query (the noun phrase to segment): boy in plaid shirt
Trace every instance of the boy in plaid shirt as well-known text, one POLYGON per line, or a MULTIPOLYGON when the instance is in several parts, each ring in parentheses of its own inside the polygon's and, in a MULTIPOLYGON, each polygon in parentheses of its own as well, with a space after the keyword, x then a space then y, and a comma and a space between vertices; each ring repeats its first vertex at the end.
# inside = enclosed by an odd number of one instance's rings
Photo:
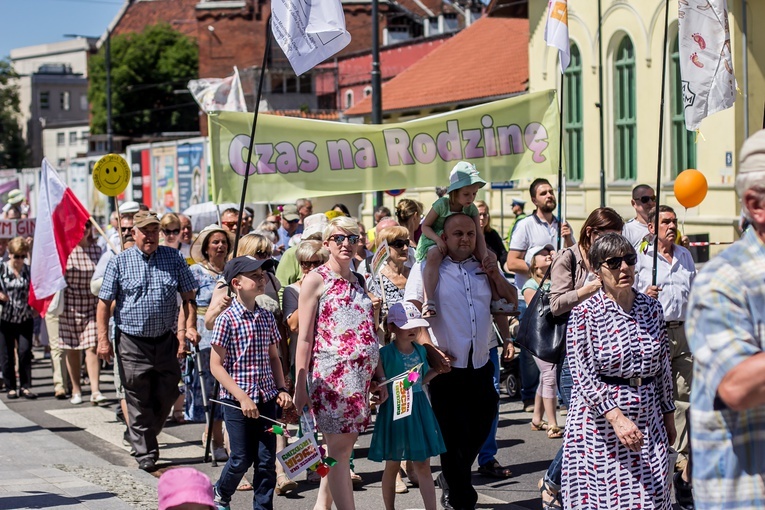
POLYGON ((247 256, 231 259, 225 266, 224 279, 232 288, 236 296, 230 307, 217 317, 213 332, 210 365, 211 372, 221 385, 219 398, 238 407, 223 406, 225 422, 230 444, 230 456, 215 487, 215 500, 219 509, 228 509, 231 498, 246 471, 255 463, 253 509, 272 509, 276 479, 275 466, 275 435, 266 431, 271 426, 266 420, 258 419, 260 415, 276 418, 277 404, 284 409, 292 405, 290 394, 285 388, 284 377, 277 347, 280 336, 275 318, 271 313, 257 306, 256 297, 264 292, 267 279, 265 271, 272 267, 272 260, 260 260, 247 256))

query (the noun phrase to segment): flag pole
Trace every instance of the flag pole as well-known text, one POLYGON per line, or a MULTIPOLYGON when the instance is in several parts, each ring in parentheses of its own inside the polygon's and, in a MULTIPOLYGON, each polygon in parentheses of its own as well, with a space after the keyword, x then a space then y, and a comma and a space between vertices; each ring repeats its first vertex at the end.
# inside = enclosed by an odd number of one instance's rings
POLYGON ((659 226, 659 218, 658 209, 660 205, 661 198, 661 178, 663 143, 664 119, 666 82, 668 36, 669 0, 665 0, 664 35, 663 39, 662 52, 661 88, 660 99, 659 128, 657 171, 656 198, 654 226, 654 246, 652 276, 652 285, 656 286, 657 280, 658 250, 659 226))
POLYGON ((558 156, 559 160, 558 171, 558 228, 557 251, 561 250, 563 245, 562 238, 563 208, 563 169, 562 165, 563 159, 563 143, 565 96, 565 75, 561 73, 559 124, 559 145, 558 156))
MULTIPOLYGON (((254 108, 254 116, 251 131, 246 163, 244 178, 241 195, 234 244, 232 252, 233 256, 237 257, 238 246, 241 235, 243 214, 250 170, 260 102, 264 83, 264 78, 271 47, 271 16, 269 15, 266 24, 266 43, 261 67, 258 87, 256 93, 254 108)), ((208 459, 212 458, 211 464, 213 467, 218 466, 214 456, 210 456, 213 427, 215 412, 215 403, 211 398, 210 407, 210 414, 211 418, 208 425, 206 441, 204 453, 204 462, 208 462, 208 459)), ((220 386, 217 380, 214 389, 214 395, 218 394, 220 386)), ((227 291, 229 296, 232 294, 230 286, 227 291)))

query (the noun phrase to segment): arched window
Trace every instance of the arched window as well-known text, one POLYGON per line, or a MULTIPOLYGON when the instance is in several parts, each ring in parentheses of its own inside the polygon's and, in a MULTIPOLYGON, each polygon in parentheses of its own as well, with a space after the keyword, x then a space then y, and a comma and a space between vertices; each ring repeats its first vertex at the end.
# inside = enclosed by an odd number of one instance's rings
POLYGON ((353 106, 353 91, 348 89, 345 93, 345 109, 347 109, 353 106))
POLYGON ((615 170, 615 176, 617 180, 635 181, 637 171, 636 120, 636 83, 634 47, 629 37, 625 36, 621 42, 614 56, 614 115, 615 121, 614 138, 615 156, 614 160, 615 170))
POLYGON ((565 85, 564 92, 564 117, 565 145, 567 157, 567 175, 569 180, 579 182, 583 180, 584 163, 583 150, 583 119, 582 96, 582 67, 581 56, 577 45, 572 43, 570 47, 570 64, 564 74, 565 85))
POLYGON ((670 84, 671 98, 670 102, 671 132, 671 148, 672 152, 671 175, 673 180, 681 171, 690 168, 696 168, 696 149, 694 132, 686 130, 684 116, 684 102, 680 69, 678 37, 673 42, 670 57, 670 70, 671 80, 670 84))
POLYGON ((367 97, 371 95, 372 93, 372 87, 370 86, 368 86, 363 89, 364 98, 365 97, 367 97))

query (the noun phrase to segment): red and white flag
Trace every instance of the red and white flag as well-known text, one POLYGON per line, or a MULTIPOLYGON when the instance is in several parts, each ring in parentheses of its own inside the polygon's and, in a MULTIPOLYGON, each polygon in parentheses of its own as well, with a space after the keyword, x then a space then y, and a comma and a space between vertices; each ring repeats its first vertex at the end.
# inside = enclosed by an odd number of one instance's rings
POLYGON ((548 0, 548 11, 544 37, 545 41, 548 46, 556 47, 559 51, 559 57, 561 73, 565 72, 570 62, 570 50, 568 22, 567 0, 548 0))
POLYGON ((692 131, 698 129, 702 120, 708 116, 733 106, 736 96, 737 83, 734 75, 727 5, 727 0, 679 0, 678 23, 679 54, 686 129, 692 131))
POLYGON ((41 173, 39 194, 37 207, 38 211, 31 261, 31 282, 29 298, 29 304, 44 316, 55 293, 67 286, 64 277, 68 257, 83 237, 90 214, 70 189, 60 178, 57 171, 43 158, 41 173))

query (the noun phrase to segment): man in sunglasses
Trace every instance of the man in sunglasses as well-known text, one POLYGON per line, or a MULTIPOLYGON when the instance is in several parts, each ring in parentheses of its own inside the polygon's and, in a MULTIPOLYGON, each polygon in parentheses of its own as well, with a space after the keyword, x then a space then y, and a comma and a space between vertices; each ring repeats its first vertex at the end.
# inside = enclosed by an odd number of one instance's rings
POLYGON ((661 204, 658 208, 654 207, 648 214, 648 232, 653 237, 657 213, 659 218, 657 269, 657 284, 653 286, 654 244, 649 242, 643 250, 638 251, 638 262, 635 273, 635 288, 660 301, 663 308, 670 348, 671 365, 674 385, 675 421, 677 436, 673 447, 680 455, 675 467, 679 473, 675 480, 678 501, 683 509, 692 507, 692 503, 683 505, 683 500, 692 499, 689 483, 689 473, 686 469, 690 453, 689 420, 690 394, 693 371, 693 360, 684 329, 687 307, 693 281, 696 275, 696 268, 690 252, 685 248, 675 243, 678 226, 676 213, 671 207, 661 204))
POLYGON ((224 230, 235 235, 239 227, 239 213, 238 209, 234 208, 228 208, 221 213, 221 226, 224 230))
POLYGON ((693 388, 691 395, 691 439, 693 450, 693 490, 695 509, 702 510, 729 508, 764 508, 763 474, 765 470, 765 283, 765 130, 760 130, 748 139, 740 149, 738 171, 735 185, 743 213, 752 225, 738 241, 707 263, 696 278, 690 300, 686 330, 694 359, 693 388))
POLYGON ((280 260, 282 253, 288 249, 290 245, 289 240, 295 235, 304 231, 300 222, 301 218, 296 205, 292 204, 287 204, 282 207, 281 221, 281 225, 278 230, 279 238, 278 242, 274 246, 274 258, 280 260))
POLYGON ((626 222, 623 228, 622 235, 629 240, 637 252, 640 250, 640 246, 644 239, 649 235, 648 226, 648 213, 656 206, 656 194, 651 186, 645 184, 641 184, 633 187, 631 203, 636 212, 636 217, 626 222))

